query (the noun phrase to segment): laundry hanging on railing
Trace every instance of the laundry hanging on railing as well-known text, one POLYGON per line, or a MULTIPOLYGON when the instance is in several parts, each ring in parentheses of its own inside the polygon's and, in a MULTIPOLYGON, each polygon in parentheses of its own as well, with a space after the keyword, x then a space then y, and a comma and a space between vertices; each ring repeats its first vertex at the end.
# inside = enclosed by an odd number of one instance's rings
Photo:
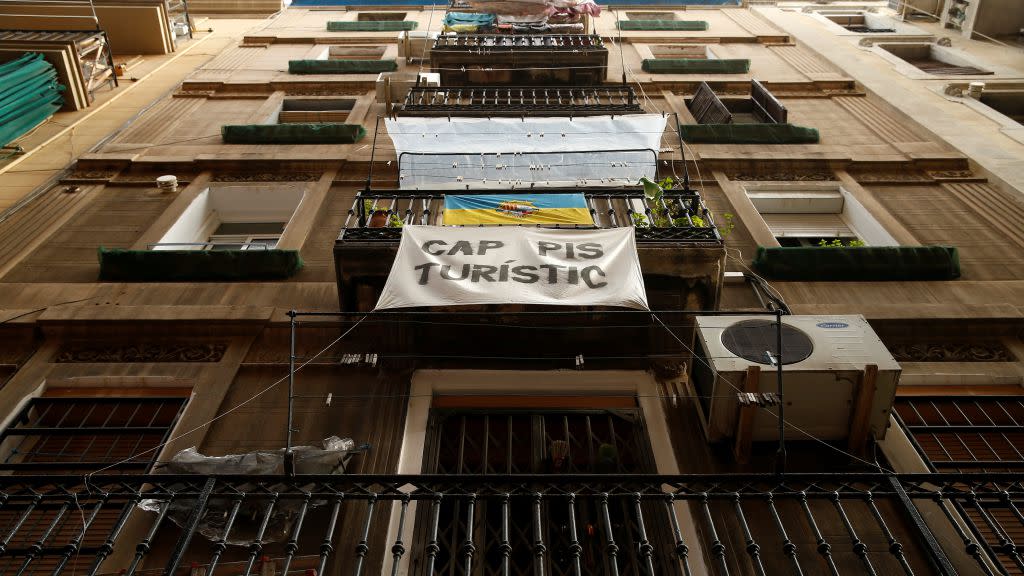
MULTIPOLYGON (((267 500, 253 499, 237 513, 227 544, 246 545, 257 539, 261 533, 263 543, 284 541, 291 534, 300 508, 304 506, 302 500, 283 500, 275 503, 268 511, 267 507, 276 485, 272 482, 263 482, 259 476, 281 476, 284 472, 285 449, 265 450, 221 456, 205 456, 193 446, 177 453, 157 470, 162 474, 190 477, 199 477, 215 475, 231 475, 251 477, 251 483, 245 486, 254 493, 262 492, 268 496, 267 500)), ((322 446, 296 446, 292 448, 295 470, 298 475, 328 475, 345 473, 348 463, 355 454, 366 450, 370 445, 357 446, 352 439, 333 436, 323 439, 322 446)), ((207 511, 196 527, 197 532, 213 542, 222 537, 235 500, 231 495, 213 494, 206 505, 207 511)), ((194 499, 167 500, 160 497, 161 490, 154 490, 157 496, 143 500, 138 505, 139 509, 160 514, 166 507, 166 514, 176 525, 185 526, 196 504, 194 499)), ((313 509, 327 502, 322 499, 313 499, 304 504, 313 509)), ((184 482, 168 479, 167 488, 179 486, 184 482)))
POLYGON ((648 305, 632 227, 587 230, 522 227, 462 227, 405 225, 402 230, 401 244, 375 309, 493 304, 531 304, 573 306, 606 306, 647 310, 648 305))
POLYGON ((400 188, 405 189, 443 189, 623 186, 634 185, 643 177, 656 178, 657 158, 667 119, 657 114, 597 116, 570 119, 563 117, 539 118, 440 118, 402 117, 386 120, 387 131, 394 144, 398 158, 400 188))

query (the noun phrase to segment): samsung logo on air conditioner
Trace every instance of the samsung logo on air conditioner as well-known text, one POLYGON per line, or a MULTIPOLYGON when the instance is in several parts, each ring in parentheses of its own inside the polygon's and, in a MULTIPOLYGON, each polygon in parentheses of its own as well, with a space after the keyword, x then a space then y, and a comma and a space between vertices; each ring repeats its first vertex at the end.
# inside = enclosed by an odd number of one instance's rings
POLYGON ((837 329, 848 328, 850 324, 843 322, 821 322, 816 324, 817 327, 825 329, 837 329))

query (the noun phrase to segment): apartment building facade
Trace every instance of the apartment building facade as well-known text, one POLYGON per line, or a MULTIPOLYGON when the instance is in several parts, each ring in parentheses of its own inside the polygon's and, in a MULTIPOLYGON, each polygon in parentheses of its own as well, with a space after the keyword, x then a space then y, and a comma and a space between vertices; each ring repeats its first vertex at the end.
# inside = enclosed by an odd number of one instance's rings
POLYGON ((481 5, 355 7, 293 6, 255 25, 91 151, 73 159, 66 174, 4 213, 0 225, 0 403, 3 419, 0 563, 11 574, 289 574, 1015 574, 1024 569, 1017 545, 1023 541, 1024 379, 1021 304, 1024 300, 1024 149, 1015 97, 1024 69, 1011 48, 943 37, 943 24, 902 19, 882 1, 821 8, 815 4, 557 7, 540 20, 521 5, 492 7, 518 17, 497 19, 481 5), (606 281, 569 265, 532 270, 522 286, 562 291, 559 306, 503 297, 526 253, 485 259, 499 232, 512 239, 538 233, 564 260, 596 231, 630 238, 614 262, 639 267, 646 306, 609 306, 606 299, 579 300, 577 288, 606 281), (460 296, 387 307, 396 281, 409 293, 431 287, 396 275, 405 250, 421 248, 451 266, 422 271, 450 282, 481 280, 460 296), (413 243, 417 229, 452 235, 439 255, 413 243), (549 209, 567 220, 535 221, 549 209))

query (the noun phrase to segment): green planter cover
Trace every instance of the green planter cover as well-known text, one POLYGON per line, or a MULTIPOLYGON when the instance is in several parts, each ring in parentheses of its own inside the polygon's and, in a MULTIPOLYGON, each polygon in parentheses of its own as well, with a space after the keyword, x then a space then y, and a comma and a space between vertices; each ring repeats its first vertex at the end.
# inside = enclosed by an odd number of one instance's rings
POLYGON ((99 247, 100 279, 110 281, 191 281, 280 279, 291 277, 303 267, 303 262, 297 250, 232 250, 214 251, 192 250, 141 250, 107 249, 99 247))
POLYGON ((396 60, 392 59, 378 60, 336 59, 332 60, 289 60, 289 73, 294 74, 364 74, 396 71, 398 67, 396 60))
POLYGON ((626 31, 639 31, 643 30, 650 31, 704 31, 709 29, 708 21, 686 21, 664 20, 618 20, 617 25, 618 29, 626 31))
POLYGON ((642 68, 646 72, 658 74, 740 74, 749 72, 750 64, 750 59, 700 59, 678 58, 670 58, 666 59, 643 59, 642 68))
POLYGON ((417 28, 418 23, 414 21, 329 21, 327 24, 327 31, 406 31, 413 30, 417 28))
POLYGON ((759 247, 752 266, 758 273, 775 280, 838 281, 950 280, 960 277, 960 266, 957 248, 948 246, 866 246, 857 247, 759 247))
POLYGON ((680 124, 680 133, 685 142, 692 143, 730 144, 814 144, 819 142, 819 133, 817 129, 786 124, 680 124))
POLYGON ((237 144, 347 144, 357 142, 365 136, 366 132, 362 125, 339 123, 289 123, 282 124, 224 125, 221 129, 223 142, 237 144))

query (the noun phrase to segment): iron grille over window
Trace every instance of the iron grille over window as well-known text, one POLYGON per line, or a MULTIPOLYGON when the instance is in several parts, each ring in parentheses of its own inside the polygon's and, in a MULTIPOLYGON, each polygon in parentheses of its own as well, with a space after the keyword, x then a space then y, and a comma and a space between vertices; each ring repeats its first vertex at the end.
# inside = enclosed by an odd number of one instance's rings
MULTIPOLYGON (((184 403, 185 398, 92 398, 45 397, 31 399, 11 425, 0 434, 0 441, 4 454, 0 469, 20 473, 47 471, 65 473, 92 472, 155 447, 164 442, 184 403)), ((119 464, 117 469, 144 472, 156 457, 156 450, 119 464)))
MULTIPOLYGON (((42 397, 31 399, 14 420, 0 435, 3 457, 0 469, 10 474, 85 474, 110 466, 109 473, 145 473, 156 458, 158 451, 153 449, 165 442, 185 403, 185 397, 148 397, 132 398, 100 397, 42 397)), ((64 567, 68 573, 85 573, 113 525, 120 519, 127 509, 117 505, 98 507, 86 517, 59 503, 6 503, 0 511, 0 534, 8 535, 3 543, 5 549, 0 564, 0 574, 20 574, 24 563, 31 560, 31 569, 24 574, 52 574, 64 567), (81 555, 68 559, 63 543, 79 537, 81 555)))
MULTIPOLYGON (((894 409, 921 455, 932 470, 939 472, 1024 472, 1024 396, 984 397, 912 397, 898 398, 894 409)), ((968 519, 973 533, 985 546, 991 558, 1003 568, 1002 573, 1024 574, 1024 562, 1011 543, 1024 541, 1024 519, 1020 512, 1024 503, 1015 499, 978 497, 970 501, 955 504, 964 517, 968 519)))
MULTIPOLYGON (((543 574, 576 575, 574 564, 578 558, 582 575, 614 574, 606 553, 609 532, 619 547, 619 566, 623 573, 639 573, 644 561, 640 558, 644 542, 657 542, 668 551, 667 518, 662 508, 640 506, 628 498, 616 498, 604 503, 594 500, 571 502, 567 496, 546 496, 542 502, 531 496, 512 496, 506 506, 496 502, 476 502, 471 512, 464 501, 442 501, 436 519, 422 513, 418 525, 417 550, 426 548, 436 522, 438 552, 435 565, 435 574, 462 574, 465 541, 483 543, 478 573, 487 576, 503 574, 502 543, 509 545, 509 574, 538 574, 536 547, 538 540, 545 545, 543 574)), ((655 471, 639 409, 623 409, 603 411, 433 411, 426 471, 452 475, 503 474, 620 474, 651 473, 655 471)), ((678 566, 667 553, 653 558, 656 574, 675 574, 678 566)), ((426 567, 413 563, 413 574, 423 574, 426 567)))

